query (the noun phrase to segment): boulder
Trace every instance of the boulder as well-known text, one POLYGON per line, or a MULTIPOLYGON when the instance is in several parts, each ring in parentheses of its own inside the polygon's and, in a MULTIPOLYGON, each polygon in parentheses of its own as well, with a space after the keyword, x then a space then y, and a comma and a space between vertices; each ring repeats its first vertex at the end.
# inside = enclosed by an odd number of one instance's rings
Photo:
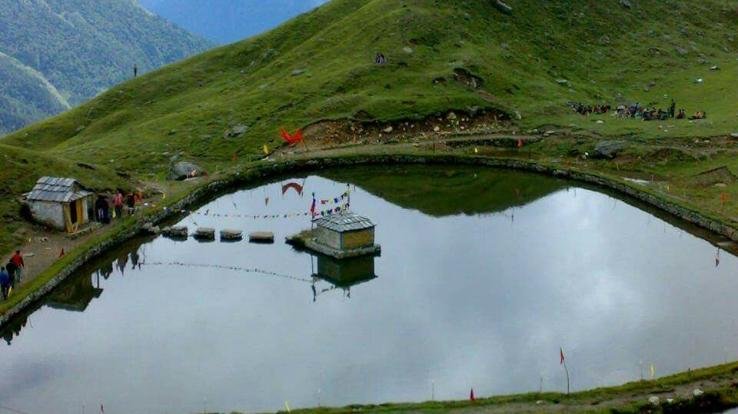
POLYGON ((146 234, 153 235, 157 235, 161 233, 161 231, 159 227, 154 225, 151 223, 145 223, 142 227, 142 232, 146 234))
POLYGON ((512 14, 513 8, 506 3, 500 0, 493 0, 493 5, 501 12, 508 15, 512 14))
POLYGON ((626 143, 622 141, 611 141, 602 141, 597 144, 591 156, 596 159, 615 159, 616 155, 627 147, 626 143))
POLYGON ((241 124, 239 124, 229 129, 224 132, 224 138, 228 139, 229 138, 233 138, 238 137, 242 135, 248 131, 248 126, 241 124))
POLYGON ((168 178, 171 180, 184 180, 190 178, 197 177, 203 175, 204 170, 194 163, 183 161, 172 163, 169 174, 168 178))
POLYGON ((730 137, 734 139, 738 139, 738 132, 734 133, 732 133, 731 132, 730 137))

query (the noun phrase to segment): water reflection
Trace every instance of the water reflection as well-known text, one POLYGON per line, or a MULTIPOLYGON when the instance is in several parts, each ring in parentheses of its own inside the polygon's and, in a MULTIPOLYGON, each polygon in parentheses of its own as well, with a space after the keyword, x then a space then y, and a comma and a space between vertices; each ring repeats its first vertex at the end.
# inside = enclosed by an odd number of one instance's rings
POLYGON ((738 358, 737 258, 723 250, 716 268, 716 247, 679 227, 602 193, 568 187, 568 182, 482 169, 415 168, 345 170, 345 178, 299 177, 224 195, 183 218, 180 225, 275 232, 276 245, 144 239, 128 244, 86 267, 48 299, 85 312, 69 312, 41 304, 1 334, 11 346, 0 345, 0 402, 24 412, 77 412, 104 404, 106 411, 139 412, 263 411, 281 409, 287 400, 292 407, 413 400, 466 398, 472 385, 478 395, 538 390, 565 390, 565 379, 559 363, 559 346, 565 349, 573 390, 636 380, 653 365, 657 376, 738 358), (336 263, 294 250, 280 240, 309 226, 310 193, 327 200, 344 192, 346 180, 356 185, 351 207, 377 224, 377 242, 383 245, 383 256, 353 263, 336 263), (286 182, 299 182, 304 192, 282 191, 286 182))
POLYGON ((317 301, 318 296, 336 289, 341 289, 347 298, 351 298, 351 287, 365 283, 377 278, 374 271, 375 255, 366 255, 358 257, 339 259, 323 255, 317 255, 312 258, 317 264, 317 269, 313 274, 314 281, 311 285, 313 296, 313 301, 317 301), (327 288, 321 288, 317 286, 319 280, 327 282, 331 286, 327 288))

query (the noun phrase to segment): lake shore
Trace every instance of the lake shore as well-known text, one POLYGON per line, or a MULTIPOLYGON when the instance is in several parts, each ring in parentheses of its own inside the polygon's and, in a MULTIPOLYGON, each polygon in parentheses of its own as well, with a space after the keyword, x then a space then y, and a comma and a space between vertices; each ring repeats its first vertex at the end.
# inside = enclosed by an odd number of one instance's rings
MULTIPOLYGON (((11 299, 0 305, 0 327, 35 303, 89 260, 141 233, 146 224, 157 224, 179 217, 196 205, 234 188, 256 183, 288 173, 314 171, 323 169, 359 165, 418 164, 475 165, 487 167, 521 170, 574 180, 618 193, 720 235, 727 240, 736 240, 736 229, 724 218, 699 211, 688 205, 657 191, 650 191, 641 184, 595 170, 548 160, 488 156, 473 153, 433 152, 404 145, 390 146, 384 145, 287 155, 274 155, 275 159, 252 163, 196 181, 189 182, 187 187, 161 201, 157 207, 148 209, 114 224, 103 233, 97 234, 61 258, 30 283, 21 287, 11 299)), ((579 393, 566 397, 559 394, 531 394, 478 400, 472 405, 466 402, 389 405, 312 410, 306 412, 339 412, 357 409, 391 411, 462 410, 500 412, 508 412, 513 406, 517 412, 569 411, 584 412, 607 412, 616 407, 619 412, 639 412, 648 405, 648 394, 662 394, 671 392, 675 401, 683 401, 665 409, 669 412, 689 412, 697 408, 714 410, 738 405, 732 383, 738 366, 730 364, 681 374, 653 381, 641 382, 579 393), (698 387, 706 393, 698 398, 689 397, 687 390, 698 387)))

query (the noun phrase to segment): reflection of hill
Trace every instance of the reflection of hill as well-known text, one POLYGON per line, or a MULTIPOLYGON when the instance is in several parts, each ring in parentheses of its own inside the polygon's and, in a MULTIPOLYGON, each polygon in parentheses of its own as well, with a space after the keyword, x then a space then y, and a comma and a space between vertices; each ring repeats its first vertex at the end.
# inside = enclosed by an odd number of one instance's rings
POLYGON ((342 171, 332 171, 322 174, 327 178, 349 182, 396 205, 409 209, 415 209, 432 216, 442 216, 462 214, 476 214, 500 212, 513 207, 522 206, 566 187, 566 182, 548 177, 533 174, 506 171, 489 168, 468 167, 414 166, 405 166, 353 168, 342 171))

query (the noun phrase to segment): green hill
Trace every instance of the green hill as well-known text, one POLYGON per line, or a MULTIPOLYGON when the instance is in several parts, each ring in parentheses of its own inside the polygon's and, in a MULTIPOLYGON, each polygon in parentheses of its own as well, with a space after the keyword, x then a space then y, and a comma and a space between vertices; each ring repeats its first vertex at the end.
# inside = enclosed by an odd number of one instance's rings
MULTIPOLYGON (((738 90, 733 87, 738 13, 734 2, 713 0, 697 3, 650 0, 636 2, 628 9, 617 1, 514 1, 512 16, 499 12, 489 0, 451 1, 413 0, 335 0, 264 35, 206 53, 123 84, 72 111, 9 136, 5 144, 41 149, 69 158, 103 163, 117 158, 125 169, 156 170, 169 152, 177 151, 211 162, 229 158, 234 151, 255 155, 265 142, 277 143, 276 131, 280 126, 299 127, 324 119, 352 118, 358 114, 380 120, 417 118, 450 108, 491 107, 520 112, 522 128, 548 123, 576 124, 588 128, 616 128, 613 123, 598 126, 570 113, 566 101, 659 102, 666 106, 665 94, 673 96, 686 107, 706 110, 711 116, 710 124, 694 127, 705 133, 729 130, 736 122, 733 106, 738 90), (454 69, 463 69, 484 80, 479 90, 454 80, 454 69), (250 127, 239 139, 223 139, 224 131, 237 123, 250 127), (383 66, 373 64, 375 51, 382 51, 390 62, 383 66), (724 70, 710 71, 710 65, 719 65, 724 70), (703 77, 702 85, 692 82, 703 77)), ((639 130, 643 126, 631 124, 617 131, 639 130)))
POLYGON ((14 130, 33 121, 55 114, 87 100, 106 90, 110 86, 131 77, 134 63, 143 73, 207 49, 209 43, 147 12, 132 0, 55 0, 33 1, 0 0, 0 104, 0 133, 14 130))
POLYGON ((61 115, 33 125, 3 138, 2 143, 73 162, 80 161, 140 176, 163 178, 173 153, 199 162, 210 168, 230 163, 234 152, 240 161, 260 158, 262 145, 279 146, 278 129, 303 127, 325 120, 357 119, 382 121, 418 119, 449 110, 495 109, 511 115, 514 129, 522 130, 557 125, 604 135, 637 134, 643 138, 724 134, 738 129, 736 74, 738 7, 735 1, 711 0, 696 3, 668 0, 619 1, 509 0, 513 14, 504 14, 489 0, 334 0, 263 35, 205 53, 119 85, 88 102, 61 115), (568 101, 657 104, 665 107, 673 96, 688 111, 705 110, 709 115, 707 122, 684 123, 668 130, 653 123, 578 116, 567 107, 568 101), (246 132, 234 138, 224 133, 237 124, 246 127, 246 132), (379 50, 389 59, 387 65, 376 65, 373 58, 379 50), (468 81, 474 75, 477 87, 468 81))

